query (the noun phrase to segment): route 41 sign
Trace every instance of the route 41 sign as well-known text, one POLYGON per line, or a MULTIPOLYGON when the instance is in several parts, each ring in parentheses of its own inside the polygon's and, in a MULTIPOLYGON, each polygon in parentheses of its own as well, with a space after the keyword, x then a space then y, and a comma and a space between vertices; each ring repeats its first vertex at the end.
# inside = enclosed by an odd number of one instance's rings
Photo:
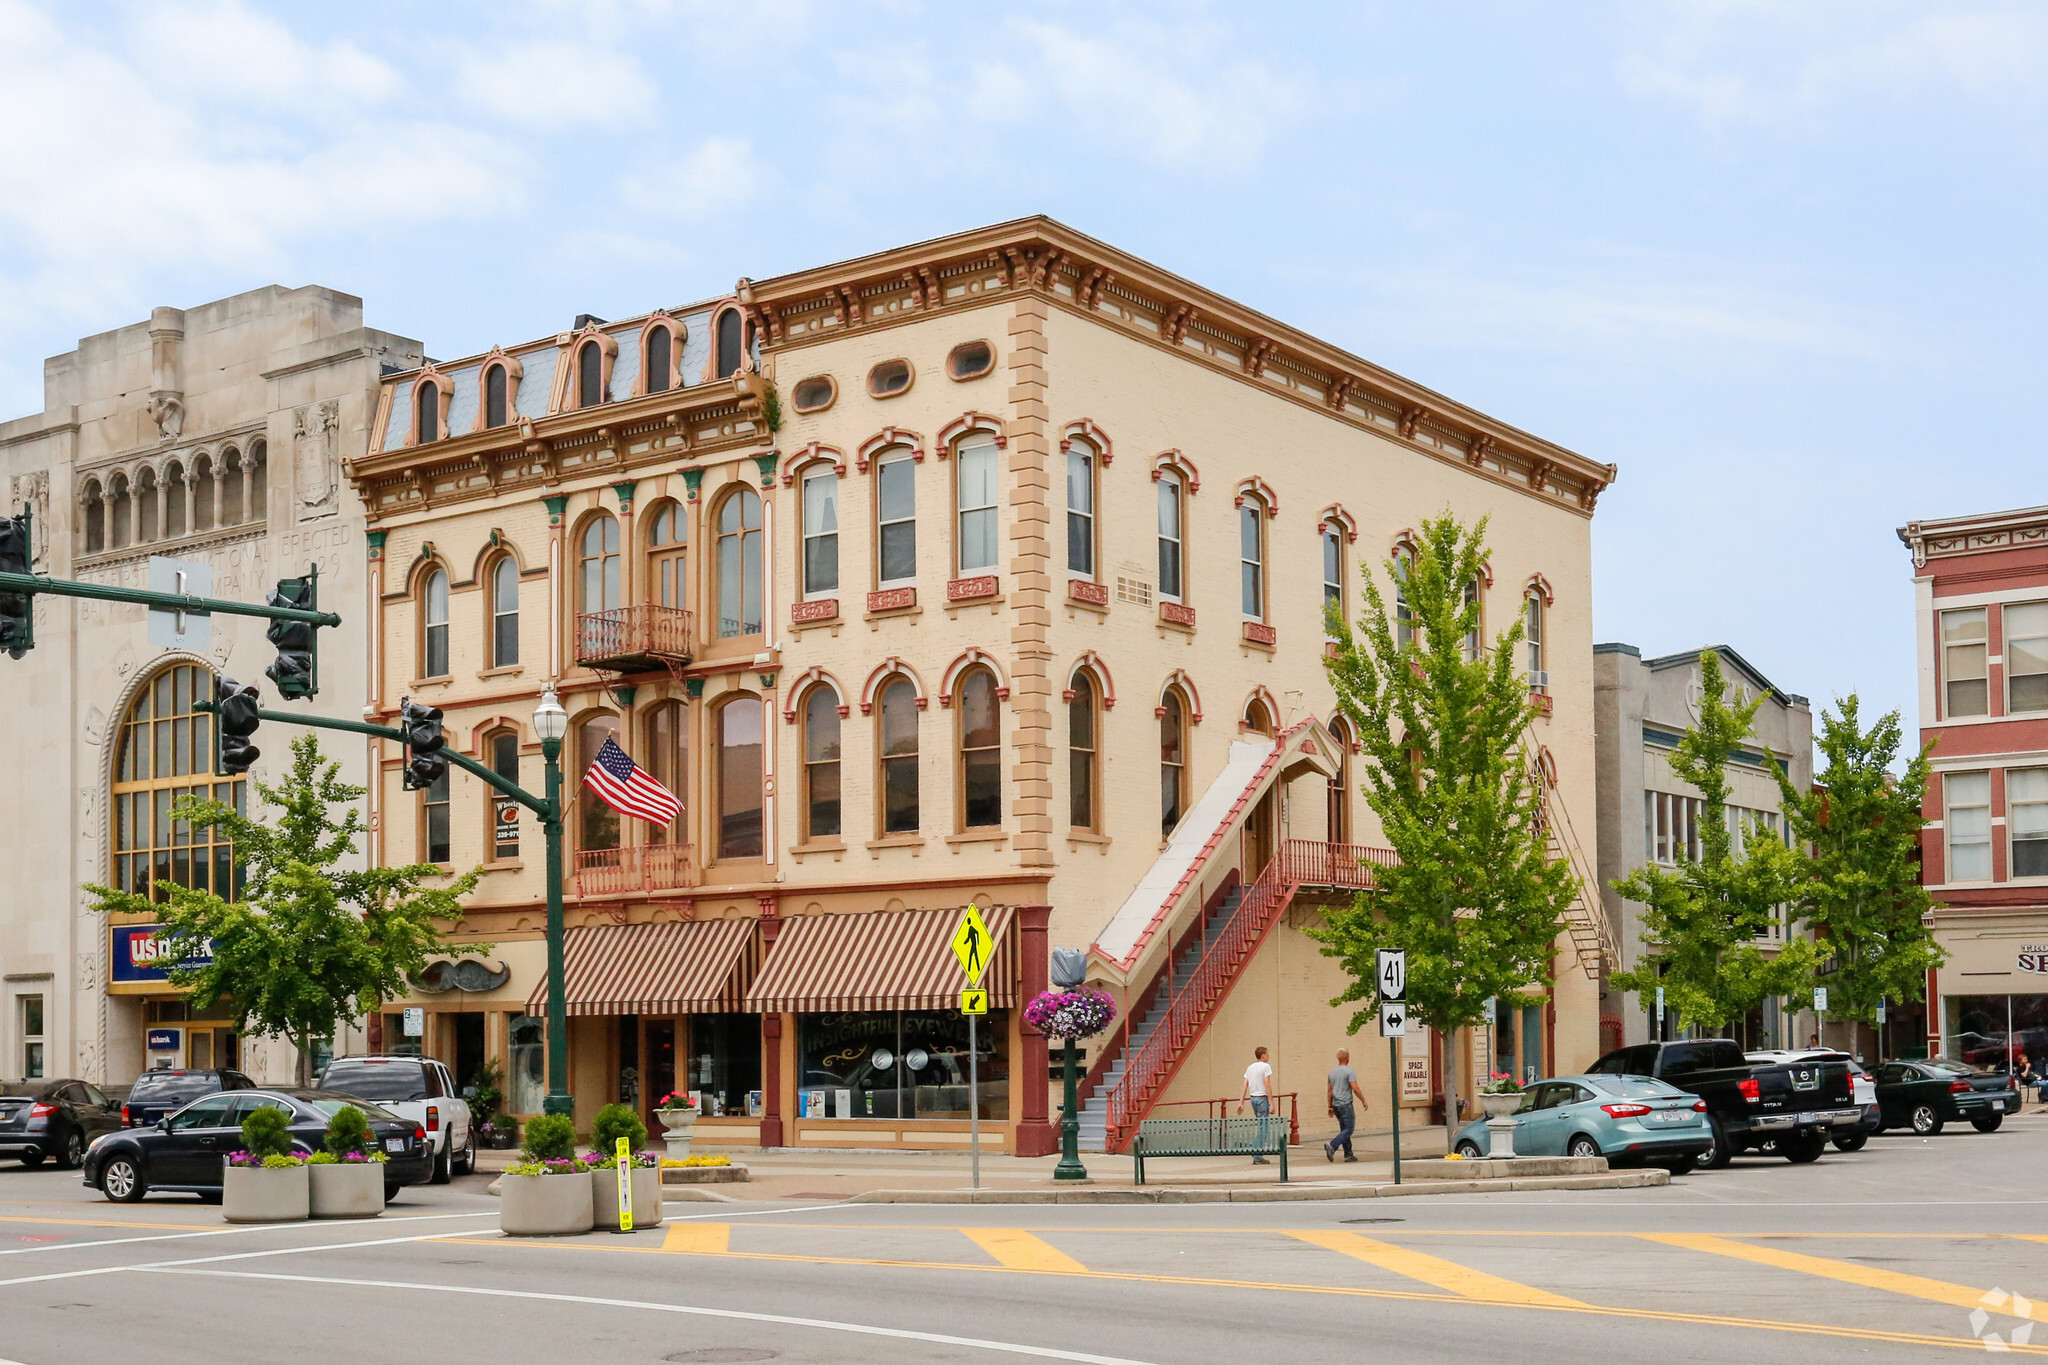
POLYGON ((1382 950, 1376 952, 1376 980, 1378 995, 1383 1004, 1404 1001, 1406 979, 1405 950, 1382 950))
POLYGON ((1407 1031, 1406 1026, 1407 1013, 1405 1003, 1382 1003, 1380 1010, 1380 1029, 1382 1037, 1393 1038, 1405 1037, 1407 1031))

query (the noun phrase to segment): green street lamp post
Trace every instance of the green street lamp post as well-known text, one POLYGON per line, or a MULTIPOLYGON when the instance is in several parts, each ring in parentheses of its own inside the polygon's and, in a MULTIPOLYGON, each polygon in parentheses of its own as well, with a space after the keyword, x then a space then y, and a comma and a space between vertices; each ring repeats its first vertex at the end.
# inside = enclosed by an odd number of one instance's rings
POLYGON ((562 888, 563 872, 563 822, 560 755, 569 720, 552 688, 545 692, 533 714, 533 727, 541 742, 545 768, 546 811, 541 818, 546 850, 548 987, 547 1040, 549 1090, 542 1107, 547 1114, 573 1115, 573 1101, 569 1091, 569 1064, 567 1031, 562 888))
POLYGON ((1079 1125, 1077 1100, 1078 1072, 1076 1041, 1069 1037, 1064 1043, 1063 1053, 1064 1069, 1064 1097, 1061 1126, 1061 1158, 1054 1171, 1054 1180, 1086 1180, 1089 1174, 1079 1159, 1078 1146, 1079 1125))

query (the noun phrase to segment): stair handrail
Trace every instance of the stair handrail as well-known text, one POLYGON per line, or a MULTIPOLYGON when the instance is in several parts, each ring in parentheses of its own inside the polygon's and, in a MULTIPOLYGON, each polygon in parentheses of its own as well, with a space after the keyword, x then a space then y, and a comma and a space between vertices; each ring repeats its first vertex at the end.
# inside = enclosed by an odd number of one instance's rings
MULTIPOLYGON (((1547 835, 1563 855, 1570 869, 1577 890, 1576 903, 1583 910, 1585 920, 1595 932, 1601 962, 1611 970, 1619 966, 1620 954, 1602 903, 1589 889, 1599 886, 1598 878, 1587 871, 1581 845, 1577 839, 1568 808, 1563 802, 1552 798, 1554 783, 1536 756, 1529 755, 1528 772, 1541 801, 1547 835)), ((1589 975, 1598 975, 1597 970, 1589 967, 1589 975)))

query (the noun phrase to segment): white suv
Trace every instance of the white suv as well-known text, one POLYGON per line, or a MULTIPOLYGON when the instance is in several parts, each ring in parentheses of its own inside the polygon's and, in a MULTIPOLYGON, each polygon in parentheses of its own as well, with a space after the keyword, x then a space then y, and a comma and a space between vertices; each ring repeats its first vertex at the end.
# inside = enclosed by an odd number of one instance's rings
POLYGON ((469 1108, 446 1066, 433 1058, 402 1055, 390 1056, 338 1057, 330 1062, 319 1078, 318 1087, 368 1100, 425 1128, 433 1159, 433 1183, 447 1183, 453 1174, 470 1174, 476 1169, 477 1142, 469 1108))

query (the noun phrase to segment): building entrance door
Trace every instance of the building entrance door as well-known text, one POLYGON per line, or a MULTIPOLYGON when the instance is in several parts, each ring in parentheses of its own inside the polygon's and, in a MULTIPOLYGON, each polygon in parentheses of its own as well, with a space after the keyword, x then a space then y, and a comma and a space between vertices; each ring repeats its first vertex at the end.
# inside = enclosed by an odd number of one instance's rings
POLYGON ((642 1088, 642 1116, 652 1139, 658 1140, 663 1126, 653 1117, 656 1104, 676 1088, 676 1028, 674 1019, 647 1019, 645 1026, 645 1046, 643 1051, 645 1083, 642 1088))

